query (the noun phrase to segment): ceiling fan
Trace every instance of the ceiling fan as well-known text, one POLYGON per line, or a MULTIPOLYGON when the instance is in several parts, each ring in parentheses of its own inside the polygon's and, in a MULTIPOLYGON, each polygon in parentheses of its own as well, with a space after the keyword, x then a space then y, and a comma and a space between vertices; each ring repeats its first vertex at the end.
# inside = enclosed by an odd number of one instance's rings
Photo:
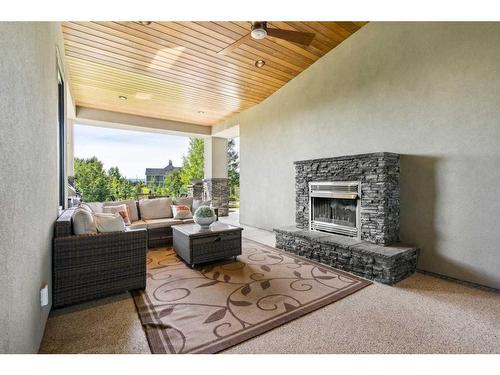
POLYGON ((261 40, 268 36, 307 46, 311 43, 314 38, 315 34, 313 33, 295 31, 273 28, 267 28, 267 21, 259 21, 257 22, 251 22, 251 30, 249 34, 247 34, 222 50, 217 53, 222 54, 227 54, 250 39, 261 40))
POLYGON ((263 39, 267 36, 269 36, 281 39, 288 41, 305 45, 309 45, 312 41, 315 34, 311 33, 294 31, 281 29, 271 28, 266 27, 268 22, 262 21, 260 22, 251 22, 251 31, 250 36, 254 39, 259 40, 263 39))

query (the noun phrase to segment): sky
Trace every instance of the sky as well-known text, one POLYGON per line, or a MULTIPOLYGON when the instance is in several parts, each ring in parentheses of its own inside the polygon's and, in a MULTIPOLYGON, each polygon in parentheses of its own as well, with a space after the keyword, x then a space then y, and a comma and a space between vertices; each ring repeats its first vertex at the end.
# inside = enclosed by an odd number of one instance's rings
POLYGON ((104 163, 105 170, 117 165, 121 174, 128 178, 145 178, 145 168, 163 168, 168 164, 169 160, 173 161, 174 166, 182 166, 182 156, 187 154, 189 142, 189 137, 168 135, 164 134, 98 127, 75 124, 74 129, 74 155, 78 158, 87 158, 95 156, 104 163))
MULTIPOLYGON (((182 166, 182 157, 187 154, 189 143, 189 137, 169 135, 165 134, 99 127, 75 124, 74 129, 74 157, 79 158, 89 158, 95 156, 103 162, 105 170, 117 165, 122 175, 128 178, 134 178, 145 179, 145 168, 164 168, 171 159, 174 166, 182 166)), ((239 138, 235 138, 236 148, 239 149, 239 138)))

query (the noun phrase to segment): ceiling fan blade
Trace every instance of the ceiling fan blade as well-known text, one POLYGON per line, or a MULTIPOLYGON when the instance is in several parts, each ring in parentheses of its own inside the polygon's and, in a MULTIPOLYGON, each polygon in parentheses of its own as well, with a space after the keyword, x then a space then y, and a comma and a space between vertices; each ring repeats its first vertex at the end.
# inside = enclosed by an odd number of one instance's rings
POLYGON ((238 48, 240 45, 252 40, 250 34, 247 34, 242 37, 231 44, 227 46, 218 52, 216 53, 224 55, 229 55, 233 50, 238 48))
POLYGON ((280 38, 291 42, 298 43, 304 45, 309 45, 312 41, 315 35, 314 33, 310 33, 294 31, 279 29, 271 28, 267 28, 267 35, 273 37, 280 38))

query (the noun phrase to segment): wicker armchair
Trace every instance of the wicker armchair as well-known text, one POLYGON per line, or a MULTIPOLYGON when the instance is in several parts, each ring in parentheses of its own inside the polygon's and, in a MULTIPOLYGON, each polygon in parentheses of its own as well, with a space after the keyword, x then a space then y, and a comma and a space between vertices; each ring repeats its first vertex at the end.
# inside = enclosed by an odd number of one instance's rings
POLYGON ((73 235, 72 226, 72 217, 75 210, 69 209, 63 212, 56 222, 53 249, 53 307, 59 307, 88 300, 95 299, 129 290, 146 288, 146 267, 147 233, 146 229, 129 230, 125 232, 103 233, 80 235, 73 235))

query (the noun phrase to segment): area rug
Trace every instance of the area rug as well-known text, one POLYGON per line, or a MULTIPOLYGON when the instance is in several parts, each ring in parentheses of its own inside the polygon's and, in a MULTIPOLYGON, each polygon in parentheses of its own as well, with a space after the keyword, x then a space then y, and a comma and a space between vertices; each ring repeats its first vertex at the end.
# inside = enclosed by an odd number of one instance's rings
POLYGON ((132 294, 151 349, 152 353, 216 353, 338 300, 371 284, 370 282, 355 276, 247 239, 243 239, 242 254, 237 260, 229 260, 197 267, 192 269, 177 257, 172 248, 148 251, 148 269, 146 289, 132 294))

